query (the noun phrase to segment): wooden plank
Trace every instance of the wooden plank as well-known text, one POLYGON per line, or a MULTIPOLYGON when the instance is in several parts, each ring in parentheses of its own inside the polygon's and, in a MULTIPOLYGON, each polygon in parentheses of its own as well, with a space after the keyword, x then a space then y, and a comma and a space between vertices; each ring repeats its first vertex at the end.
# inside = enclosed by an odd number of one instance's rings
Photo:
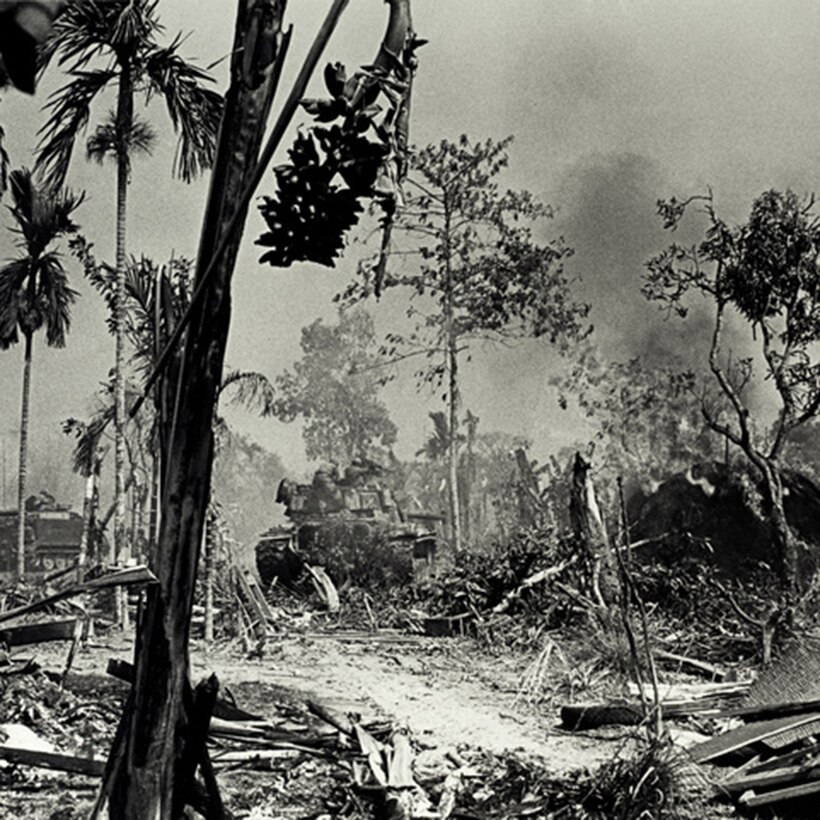
POLYGON ((820 711, 820 700, 806 700, 804 701, 787 701, 757 705, 746 705, 724 709, 719 713, 719 717, 741 717, 747 720, 756 721, 781 716, 820 711))
POLYGON ((793 747, 801 741, 814 737, 820 733, 820 718, 814 722, 802 725, 785 731, 763 741, 764 746, 776 753, 788 748, 793 747))
POLYGON ((775 786, 820 780, 820 761, 815 763, 797 766, 786 766, 775 769, 750 773, 739 777, 733 775, 721 782, 721 787, 730 793, 742 793, 749 790, 768 790, 775 786))
POLYGON ((745 807, 752 808, 797 798, 806 797, 820 793, 820 781, 813 781, 811 782, 759 794, 750 791, 740 797, 738 802, 745 807))
POLYGON ((694 761, 700 763, 709 761, 739 750, 793 728, 820 719, 820 713, 814 713, 807 715, 801 715, 775 718, 771 720, 748 724, 720 735, 689 750, 694 761))
POLYGON ((779 755, 762 760, 755 761, 748 769, 751 772, 755 772, 769 770, 775 768, 781 768, 795 763, 803 758, 813 755, 820 755, 820 741, 787 754, 779 755))
POLYGON ((0 642, 11 648, 55 641, 75 640, 77 622, 77 618, 62 618, 49 621, 36 622, 13 625, 0 629, 0 642))
MULTIPOLYGON (((210 754, 213 765, 228 764, 266 764, 267 769, 274 760, 299 758, 305 751, 289 748, 276 749, 232 750, 210 754)), ((310 751, 315 754, 315 750, 310 751)))
POLYGON ((97 777, 102 776, 105 766, 105 761, 50 752, 36 751, 28 749, 0 746, 0 759, 13 763, 87 775, 97 777))
MULTIPOLYGON (((750 682, 723 682, 690 684, 684 683, 659 683, 659 693, 663 701, 683 702, 729 698, 741 696, 748 692, 750 682)), ((641 687, 636 683, 628 682, 628 692, 631 696, 640 697, 641 687)), ((651 699, 654 694, 651 684, 644 683, 643 688, 644 697, 651 699)))

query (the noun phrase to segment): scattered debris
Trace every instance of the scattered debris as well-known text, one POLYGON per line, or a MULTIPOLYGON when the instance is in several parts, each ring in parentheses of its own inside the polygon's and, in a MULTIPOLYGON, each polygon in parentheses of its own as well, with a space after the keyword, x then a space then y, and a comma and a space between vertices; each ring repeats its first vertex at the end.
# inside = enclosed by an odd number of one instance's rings
POLYGON ((157 584, 157 577, 145 566, 140 565, 123 569, 117 569, 95 578, 71 585, 59 591, 27 604, 0 612, 0 624, 32 613, 44 610, 61 601, 86 593, 90 593, 121 586, 157 584))
POLYGON ((340 605, 339 594, 333 582, 322 567, 305 564, 305 568, 310 575, 317 592, 327 607, 328 611, 332 613, 339 611, 340 605))

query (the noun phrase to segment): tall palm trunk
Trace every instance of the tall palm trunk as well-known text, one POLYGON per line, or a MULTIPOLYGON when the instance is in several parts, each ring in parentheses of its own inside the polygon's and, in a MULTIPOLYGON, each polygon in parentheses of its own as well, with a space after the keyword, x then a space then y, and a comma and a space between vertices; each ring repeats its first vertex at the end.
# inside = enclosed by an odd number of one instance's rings
POLYGON ((30 413, 30 392, 33 334, 29 332, 25 334, 25 342, 20 431, 18 481, 18 535, 15 574, 18 581, 25 581, 25 563, 26 493, 29 419, 30 413))
POLYGON ((459 424, 458 420, 459 402, 457 340, 452 330, 448 332, 447 350, 449 366, 449 385, 448 392, 449 414, 448 469, 449 478, 448 485, 449 504, 451 517, 453 548, 455 552, 460 552, 462 548, 462 539, 458 476, 458 432, 459 424))
MULTIPOLYGON (((115 404, 115 476, 114 563, 119 566, 127 560, 126 549, 125 431, 126 419, 125 390, 125 303, 127 191, 129 170, 128 138, 133 122, 133 84, 130 58, 122 57, 120 67, 116 123, 117 200, 116 205, 116 285, 115 308, 115 378, 114 382, 115 404)), ((127 625, 128 614, 123 592, 118 589, 115 594, 115 617, 124 629, 127 625)))
POLYGON ((450 205, 445 191, 444 205, 445 215, 444 235, 445 239, 445 284, 444 307, 446 326, 446 346, 447 366, 449 377, 448 393, 449 425, 449 437, 447 450, 448 466, 448 495, 451 529, 452 547, 457 554, 462 549, 461 538, 460 506, 459 502, 457 453, 459 397, 458 380, 458 364, 457 335, 454 323, 454 284, 449 242, 450 234, 450 205))

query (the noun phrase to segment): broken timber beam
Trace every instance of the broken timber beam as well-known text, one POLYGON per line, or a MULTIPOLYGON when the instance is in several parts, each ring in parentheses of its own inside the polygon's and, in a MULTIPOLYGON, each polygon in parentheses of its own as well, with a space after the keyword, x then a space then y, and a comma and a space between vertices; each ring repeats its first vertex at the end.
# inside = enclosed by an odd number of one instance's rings
POLYGON ((721 788, 730 793, 743 793, 750 790, 756 790, 769 789, 775 786, 793 785, 799 782, 812 782, 820 779, 820 761, 816 761, 812 764, 793 766, 785 766, 781 768, 750 773, 740 777, 731 776, 720 783, 721 788))
POLYGON ((62 618, 57 620, 42 622, 27 623, 3 627, 0 631, 0 644, 5 644, 9 649, 17 647, 55 641, 76 640, 78 618, 62 618))
POLYGON ((748 721, 757 721, 774 717, 800 714, 808 712, 820 712, 820 700, 785 702, 777 704, 767 704, 748 706, 741 706, 725 709, 720 712, 719 717, 741 717, 748 721))
POLYGON ((690 754, 693 760, 698 763, 707 762, 719 758, 808 723, 812 723, 820 719, 820 713, 815 712, 810 714, 776 718, 771 720, 748 724, 715 737, 690 749, 690 754))
POLYGON ((96 777, 100 777, 103 773, 106 761, 51 752, 37 751, 29 749, 0 746, 0 759, 14 764, 39 767, 96 777))
POLYGON ((806 797, 820 793, 820 780, 805 783, 759 794, 750 791, 740 797, 738 802, 744 807, 751 808, 767 805, 797 798, 806 797))

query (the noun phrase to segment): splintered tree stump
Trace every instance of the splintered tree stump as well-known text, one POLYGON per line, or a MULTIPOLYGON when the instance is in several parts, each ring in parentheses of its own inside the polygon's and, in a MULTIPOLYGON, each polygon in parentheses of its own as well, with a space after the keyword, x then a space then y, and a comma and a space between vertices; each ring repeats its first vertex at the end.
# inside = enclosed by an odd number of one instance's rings
POLYGON ((593 601, 604 610, 618 601, 619 587, 614 557, 597 500, 590 472, 592 466, 577 452, 573 464, 573 469, 570 502, 570 516, 573 530, 586 570, 586 581, 593 601))
MULTIPOLYGON (((230 318, 230 285, 257 167, 257 163, 278 74, 276 59, 281 47, 284 0, 239 0, 228 90, 201 237, 184 349, 173 365, 185 389, 169 378, 159 384, 159 394, 169 412, 163 414, 160 436, 165 470, 160 535, 153 563, 159 584, 151 589, 138 631, 132 709, 123 716, 122 747, 112 749, 110 777, 102 791, 109 792, 108 811, 111 820, 178 820, 186 802, 194 800, 190 767, 199 763, 207 780, 208 762, 199 754, 191 762, 186 755, 200 744, 201 727, 194 712, 205 691, 194 699, 189 678, 188 640, 196 574, 209 499, 213 451, 213 414, 221 379, 230 318), (257 48, 263 40, 268 48, 257 48)), ((218 801, 211 793, 209 812, 218 801)))

